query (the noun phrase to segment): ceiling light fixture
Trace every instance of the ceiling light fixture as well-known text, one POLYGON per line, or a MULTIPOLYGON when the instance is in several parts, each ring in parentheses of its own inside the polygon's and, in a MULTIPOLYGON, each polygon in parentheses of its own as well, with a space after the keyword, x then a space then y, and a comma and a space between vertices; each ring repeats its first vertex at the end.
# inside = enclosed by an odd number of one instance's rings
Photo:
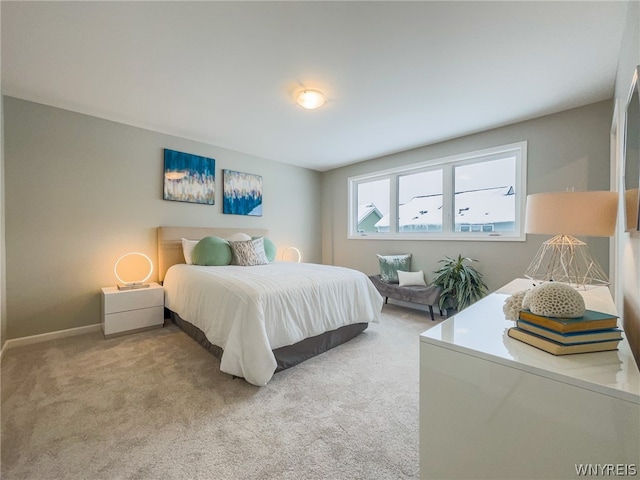
POLYGON ((321 106, 325 103, 325 98, 321 91, 314 90, 305 90, 297 94, 296 98, 296 102, 301 106, 308 109, 315 109, 321 106))

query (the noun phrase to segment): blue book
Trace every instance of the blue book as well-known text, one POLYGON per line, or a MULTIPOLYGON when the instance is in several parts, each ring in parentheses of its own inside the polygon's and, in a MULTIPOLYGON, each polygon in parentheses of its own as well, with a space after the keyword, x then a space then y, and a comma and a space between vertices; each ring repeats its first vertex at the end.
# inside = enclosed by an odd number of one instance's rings
POLYGON ((518 328, 552 340, 562 344, 567 345, 615 340, 622 340, 622 330, 615 328, 578 332, 561 333, 523 320, 518 320, 517 323, 518 328))
POLYGON ((518 327, 512 327, 507 330, 508 336, 542 350, 555 355, 563 355, 614 350, 618 348, 619 340, 597 341, 584 343, 570 344, 566 345, 521 329, 518 327))

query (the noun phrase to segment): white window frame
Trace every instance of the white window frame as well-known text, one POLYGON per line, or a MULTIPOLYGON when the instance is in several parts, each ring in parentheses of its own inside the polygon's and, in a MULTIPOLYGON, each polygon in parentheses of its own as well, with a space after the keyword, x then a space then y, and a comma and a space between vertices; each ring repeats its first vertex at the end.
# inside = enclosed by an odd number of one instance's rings
POLYGON ((478 241, 525 241, 524 223, 527 179, 527 140, 514 143, 446 157, 351 177, 348 178, 348 239, 387 240, 445 240, 478 241), (454 167, 500 159, 509 156, 516 156, 516 185, 514 185, 516 198, 515 229, 514 233, 504 232, 456 232, 452 219, 454 198, 454 167), (443 169, 443 232, 398 232, 398 185, 400 176, 435 169, 443 169), (357 189, 359 184, 383 179, 390 178, 390 217, 389 232, 371 232, 361 233, 357 231, 357 189))

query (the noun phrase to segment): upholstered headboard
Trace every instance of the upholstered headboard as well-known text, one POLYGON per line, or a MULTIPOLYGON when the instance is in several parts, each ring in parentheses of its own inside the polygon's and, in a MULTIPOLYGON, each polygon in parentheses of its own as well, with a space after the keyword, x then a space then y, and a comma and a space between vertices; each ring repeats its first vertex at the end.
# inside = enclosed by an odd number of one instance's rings
POLYGON ((159 282, 163 281, 167 270, 174 264, 186 263, 182 251, 182 238, 193 240, 198 240, 208 236, 214 236, 225 238, 237 233, 245 233, 251 236, 268 236, 268 230, 264 229, 232 228, 200 227, 158 227, 157 235, 158 241, 158 268, 159 282))

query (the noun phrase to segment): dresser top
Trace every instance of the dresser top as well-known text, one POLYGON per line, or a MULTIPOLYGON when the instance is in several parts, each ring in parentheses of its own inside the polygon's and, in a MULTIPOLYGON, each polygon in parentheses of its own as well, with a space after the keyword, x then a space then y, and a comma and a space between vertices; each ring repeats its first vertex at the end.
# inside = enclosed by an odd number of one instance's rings
MULTIPOLYGON (((530 279, 517 279, 438 325, 421 334, 420 341, 450 349, 536 374, 629 401, 640 404, 640 374, 626 339, 620 342, 618 351, 614 351, 556 356, 509 337, 506 331, 516 323, 505 318, 502 308, 506 299, 513 293, 534 287, 530 279)), ((616 314, 616 310, 607 287, 596 287, 580 291, 588 309, 616 314)))

